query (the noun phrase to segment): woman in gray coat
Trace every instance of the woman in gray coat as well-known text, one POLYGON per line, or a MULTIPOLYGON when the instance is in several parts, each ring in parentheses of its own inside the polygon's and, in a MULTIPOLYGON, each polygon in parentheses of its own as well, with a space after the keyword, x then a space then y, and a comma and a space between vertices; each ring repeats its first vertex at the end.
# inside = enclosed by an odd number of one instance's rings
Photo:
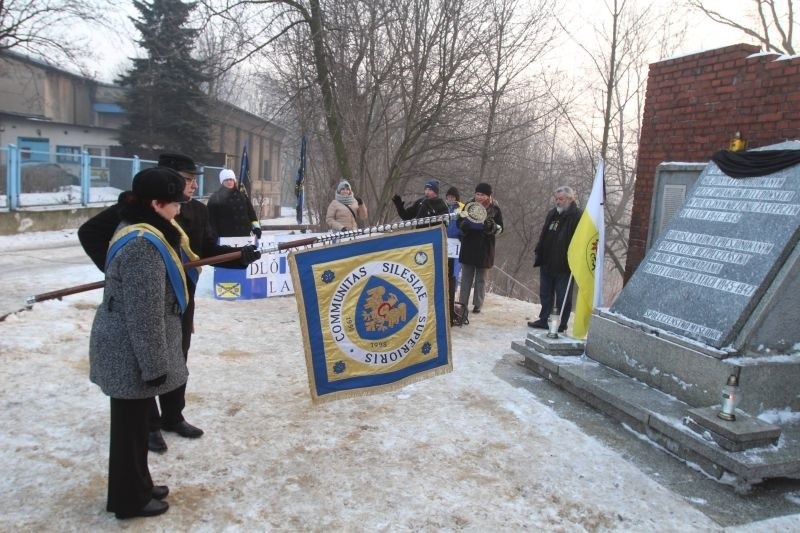
POLYGON ((186 383, 188 372, 183 355, 181 315, 188 301, 186 280, 182 265, 180 245, 181 233, 170 221, 180 212, 180 205, 189 199, 183 194, 184 180, 172 169, 157 167, 142 171, 134 177, 131 194, 121 209, 121 222, 110 245, 106 261, 104 294, 93 323, 90 342, 90 379, 110 397, 111 419, 107 511, 114 512, 117 518, 158 515, 169 509, 164 499, 170 490, 165 486, 154 486, 148 469, 148 415, 154 397, 171 391, 186 383))

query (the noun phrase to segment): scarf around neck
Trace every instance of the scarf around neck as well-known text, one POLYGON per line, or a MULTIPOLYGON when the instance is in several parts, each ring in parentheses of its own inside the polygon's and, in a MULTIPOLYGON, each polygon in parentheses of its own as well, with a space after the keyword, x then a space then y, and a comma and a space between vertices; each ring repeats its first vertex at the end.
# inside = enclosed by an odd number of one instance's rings
POLYGON ((106 267, 110 264, 114 256, 127 244, 136 238, 144 238, 153 244, 162 256, 170 283, 176 296, 182 315, 187 307, 189 296, 186 278, 181 259, 176 251, 166 240, 163 233, 150 224, 138 223, 124 227, 115 233, 110 244, 106 260, 106 267))

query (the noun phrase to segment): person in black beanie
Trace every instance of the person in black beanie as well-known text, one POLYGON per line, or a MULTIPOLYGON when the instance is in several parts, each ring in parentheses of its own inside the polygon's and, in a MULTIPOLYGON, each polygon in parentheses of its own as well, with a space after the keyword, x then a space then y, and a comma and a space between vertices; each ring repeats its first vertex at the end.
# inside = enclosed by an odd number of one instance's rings
MULTIPOLYGON (((433 179, 426 182, 424 186, 424 195, 416 200, 407 208, 399 195, 395 195, 392 200, 401 219, 407 220, 430 217, 447 214, 449 210, 446 202, 439 197, 439 189, 440 185, 438 180, 433 179)), ((425 227, 421 225, 417 227, 425 227)))
MULTIPOLYGON (((182 206, 180 214, 175 217, 175 221, 188 238, 187 260, 205 258, 241 250, 242 256, 240 260, 220 264, 228 268, 244 268, 261 257, 260 252, 252 245, 236 248, 217 244, 217 237, 210 226, 208 210, 204 204, 192 197, 197 188, 197 166, 190 157, 180 154, 166 153, 159 156, 158 167, 173 169, 184 179, 183 193, 191 199, 182 206)), ((185 438, 197 438, 203 435, 203 431, 187 422, 183 416, 185 405, 185 383, 182 386, 159 397, 161 416, 156 401, 152 400, 150 431, 148 445, 151 451, 162 453, 168 449, 160 429, 174 432, 185 438)), ((87 254, 101 271, 105 271, 106 253, 110 241, 120 221, 120 212, 124 204, 120 202, 96 215, 81 226, 78 231, 79 241, 87 254)), ((189 293, 188 305, 182 316, 182 348, 185 360, 187 358, 194 326, 194 314, 196 281, 190 278, 187 282, 189 293)), ((119 200, 123 200, 127 193, 122 193, 119 200)))
POLYGON ((462 233, 459 260, 461 264, 461 284, 459 300, 462 305, 467 306, 469 301, 470 293, 474 282, 473 306, 472 313, 480 313, 485 299, 485 284, 489 270, 493 267, 495 254, 495 236, 503 232, 503 221, 500 207, 492 197, 493 193, 491 185, 487 183, 479 183, 475 189, 475 194, 472 200, 482 205, 487 210, 487 219, 481 223, 473 222, 466 218, 459 218, 457 224, 462 233))

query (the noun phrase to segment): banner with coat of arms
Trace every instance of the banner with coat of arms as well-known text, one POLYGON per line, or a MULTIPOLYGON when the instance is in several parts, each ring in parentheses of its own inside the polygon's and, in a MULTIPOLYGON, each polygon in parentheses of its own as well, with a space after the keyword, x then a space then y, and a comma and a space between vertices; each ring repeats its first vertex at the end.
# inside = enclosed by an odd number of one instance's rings
POLYGON ((447 299, 447 243, 443 225, 430 228, 377 236, 290 254, 289 259, 304 340, 306 361, 312 398, 314 402, 364 395, 400 388, 408 383, 452 370, 447 299))

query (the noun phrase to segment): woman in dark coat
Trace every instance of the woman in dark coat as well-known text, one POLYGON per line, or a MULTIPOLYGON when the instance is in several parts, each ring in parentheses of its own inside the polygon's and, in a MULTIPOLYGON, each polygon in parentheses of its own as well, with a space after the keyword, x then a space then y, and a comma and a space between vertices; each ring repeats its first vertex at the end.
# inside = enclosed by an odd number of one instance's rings
POLYGON ((252 232, 257 238, 261 238, 261 227, 252 204, 247 196, 239 190, 234 172, 229 169, 223 169, 219 176, 221 188, 211 195, 207 204, 211 226, 219 237, 230 237, 249 236, 252 232))
POLYGON ((462 233, 459 260, 461 264, 461 284, 459 300, 462 305, 467 306, 474 279, 475 290, 473 296, 473 313, 480 313, 485 297, 485 284, 488 272, 493 267, 495 252, 495 236, 501 233, 503 229, 503 223, 502 214, 498 204, 492 199, 492 187, 487 183, 479 183, 476 187, 474 200, 487 208, 487 219, 482 223, 471 222, 468 218, 459 218, 457 224, 462 233))
MULTIPOLYGON (((157 166, 177 171, 185 181, 183 192, 191 200, 181 205, 180 213, 174 219, 188 237, 188 243, 184 243, 185 261, 225 254, 241 250, 241 259, 219 264, 218 266, 228 268, 243 268, 260 258, 260 253, 252 244, 239 248, 217 244, 217 237, 210 225, 208 209, 204 203, 192 198, 198 187, 196 164, 190 157, 180 154, 165 153, 159 155, 157 166)), ((162 453, 168 450, 161 431, 161 427, 187 438, 196 438, 203 435, 203 431, 185 420, 183 412, 186 405, 184 385, 152 401, 150 424, 149 449, 154 452, 162 453), (162 412, 159 416, 159 405, 162 412)), ((131 192, 127 191, 120 194, 118 203, 108 208, 86 221, 78 230, 79 241, 87 254, 101 271, 105 272, 107 250, 121 219, 121 213, 131 192)), ((194 328, 194 298, 198 271, 194 270, 187 280, 189 292, 189 302, 182 316, 183 328, 183 358, 187 360, 194 328)))
POLYGON ((158 515, 169 509, 164 499, 170 490, 165 486, 154 486, 148 468, 149 411, 154 397, 174 390, 186 383, 188 372, 182 350, 182 316, 189 299, 186 279, 180 256, 181 233, 171 222, 180 210, 181 203, 189 199, 183 194, 184 179, 172 169, 157 167, 142 171, 134 177, 131 194, 126 197, 120 210, 121 222, 108 249, 104 295, 93 322, 90 341, 90 378, 111 399, 111 419, 107 511, 114 512, 117 518, 158 515))

